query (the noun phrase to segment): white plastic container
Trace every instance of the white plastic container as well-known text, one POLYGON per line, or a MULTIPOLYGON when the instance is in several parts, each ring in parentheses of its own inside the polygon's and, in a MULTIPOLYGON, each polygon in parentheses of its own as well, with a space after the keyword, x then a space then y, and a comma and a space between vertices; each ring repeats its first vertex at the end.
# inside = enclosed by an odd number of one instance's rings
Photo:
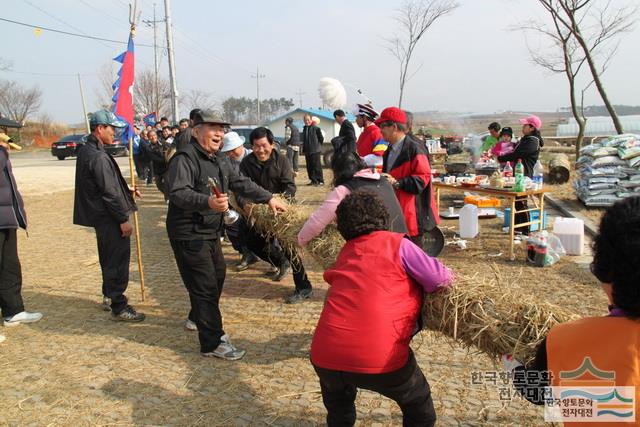
POLYGON ((459 224, 460 236, 462 239, 466 239, 475 238, 479 232, 478 210, 477 206, 470 204, 465 204, 459 211, 459 224))
POLYGON ((584 224, 583 220, 575 218, 570 218, 556 217, 553 228, 553 232, 560 240, 565 250, 568 255, 582 255, 584 247, 584 224))

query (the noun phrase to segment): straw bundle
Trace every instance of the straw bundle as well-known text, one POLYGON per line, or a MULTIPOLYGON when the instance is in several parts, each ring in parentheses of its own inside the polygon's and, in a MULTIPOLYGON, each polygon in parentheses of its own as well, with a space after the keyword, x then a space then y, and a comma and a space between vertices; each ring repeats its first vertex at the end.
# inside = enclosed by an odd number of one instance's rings
MULTIPOLYGON (((526 295, 509 287, 494 266, 495 277, 491 279, 480 278, 476 275, 472 276, 457 275, 455 284, 450 290, 426 295, 423 313, 425 326, 429 329, 442 333, 469 346, 473 346, 493 357, 498 357, 503 354, 510 354, 524 363, 532 360, 539 344, 553 326, 559 323, 569 321, 574 317, 570 311, 550 304, 536 301, 533 295, 526 295)), ((264 235, 277 238, 281 244, 293 250, 297 249, 297 235, 309 213, 309 207, 298 204, 291 204, 288 212, 274 216, 266 205, 253 205, 246 211, 250 221, 264 235)), ((332 266, 344 242, 334 225, 325 229, 321 235, 311 241, 306 250, 325 269, 332 266)))

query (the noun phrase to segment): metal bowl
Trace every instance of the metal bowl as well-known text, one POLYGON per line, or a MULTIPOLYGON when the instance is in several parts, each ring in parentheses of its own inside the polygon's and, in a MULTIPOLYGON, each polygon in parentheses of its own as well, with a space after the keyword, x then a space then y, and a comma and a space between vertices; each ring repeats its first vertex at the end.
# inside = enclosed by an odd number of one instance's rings
POLYGON ((458 162, 446 162, 444 165, 446 172, 450 174, 464 174, 469 166, 468 163, 458 162))

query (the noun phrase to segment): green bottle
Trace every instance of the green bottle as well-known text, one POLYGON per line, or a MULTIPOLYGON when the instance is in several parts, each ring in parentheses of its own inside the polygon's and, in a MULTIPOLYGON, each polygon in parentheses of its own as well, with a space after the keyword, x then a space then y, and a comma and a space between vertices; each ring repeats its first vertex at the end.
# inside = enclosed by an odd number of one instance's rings
POLYGON ((524 167, 521 159, 518 159, 518 161, 515 167, 515 178, 514 191, 517 192, 523 192, 525 189, 524 171, 524 167))

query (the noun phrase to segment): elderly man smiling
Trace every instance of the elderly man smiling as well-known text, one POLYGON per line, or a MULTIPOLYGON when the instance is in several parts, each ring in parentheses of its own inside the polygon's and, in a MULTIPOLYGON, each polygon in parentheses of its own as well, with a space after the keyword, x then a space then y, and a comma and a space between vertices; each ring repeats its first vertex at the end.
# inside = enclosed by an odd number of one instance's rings
POLYGON ((189 319, 198 327, 201 355, 208 357, 217 357, 229 360, 238 360, 244 356, 245 351, 236 349, 223 329, 219 302, 226 274, 226 267, 219 239, 223 229, 223 214, 229 207, 227 190, 258 203, 268 203, 274 212, 287 210, 285 205, 247 178, 238 174, 231 166, 228 159, 220 151, 227 122, 216 112, 203 111, 194 123, 191 142, 174 156, 169 167, 169 205, 166 223, 169 238, 182 279, 189 293, 191 304, 189 319), (216 180, 221 193, 220 197, 212 195, 208 183, 209 178, 216 180))

